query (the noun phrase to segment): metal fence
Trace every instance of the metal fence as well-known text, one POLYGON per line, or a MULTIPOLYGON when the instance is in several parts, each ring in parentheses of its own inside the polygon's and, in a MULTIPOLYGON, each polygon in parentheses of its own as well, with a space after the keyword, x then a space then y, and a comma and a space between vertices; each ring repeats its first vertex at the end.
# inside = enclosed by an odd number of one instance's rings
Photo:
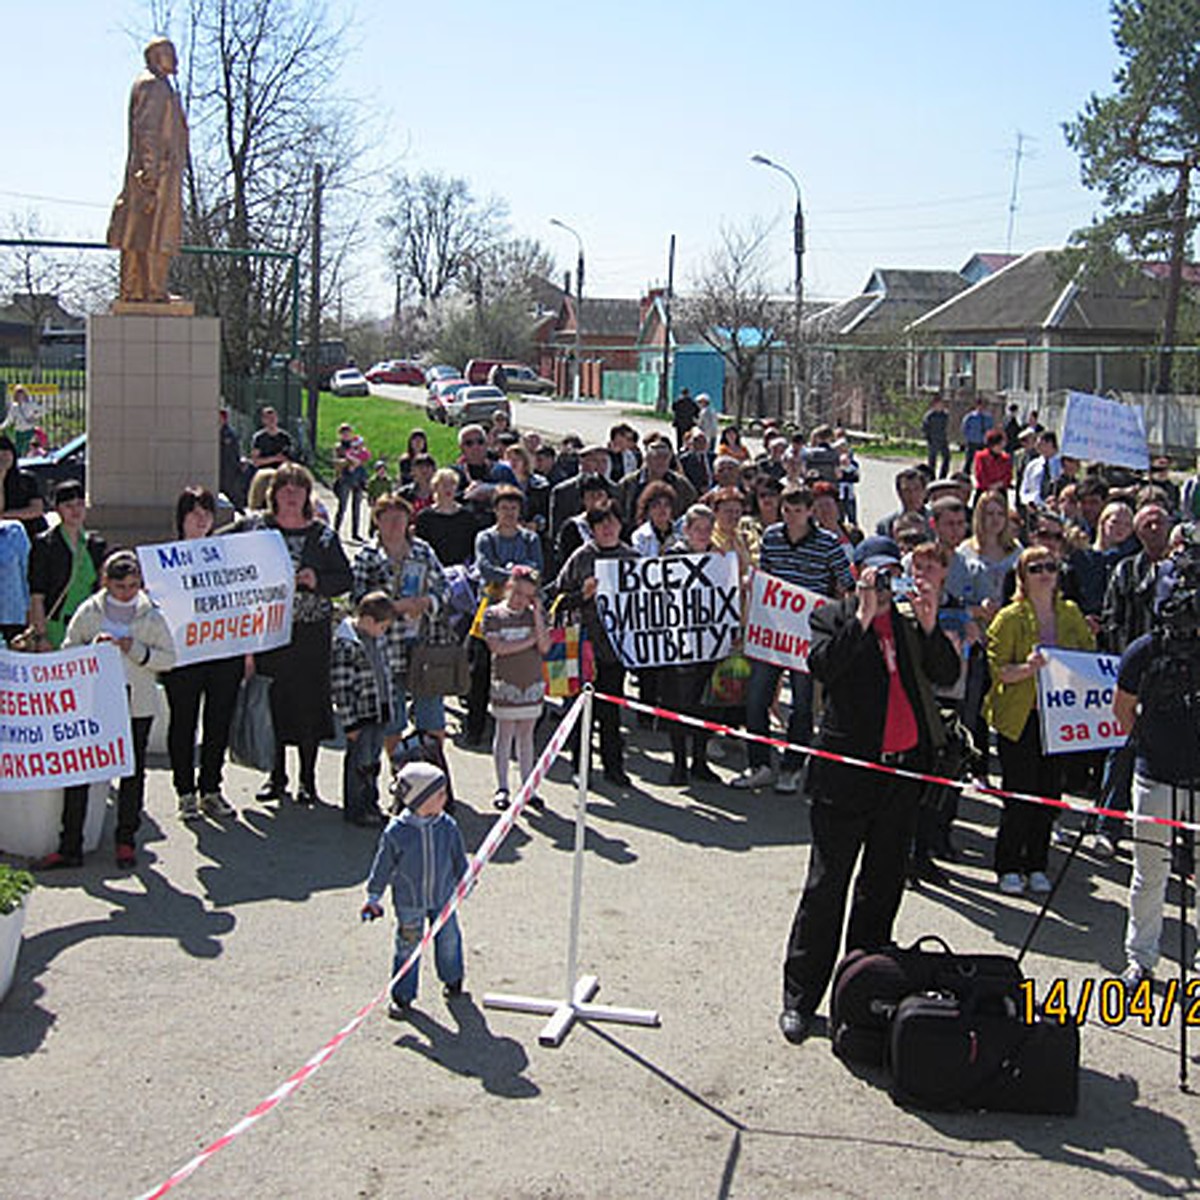
POLYGON ((0 367, 0 415, 7 415, 14 388, 23 384, 40 406, 41 414, 36 424, 45 432, 49 448, 56 448, 84 431, 86 423, 86 372, 78 368, 39 368, 30 363, 9 362, 0 367))

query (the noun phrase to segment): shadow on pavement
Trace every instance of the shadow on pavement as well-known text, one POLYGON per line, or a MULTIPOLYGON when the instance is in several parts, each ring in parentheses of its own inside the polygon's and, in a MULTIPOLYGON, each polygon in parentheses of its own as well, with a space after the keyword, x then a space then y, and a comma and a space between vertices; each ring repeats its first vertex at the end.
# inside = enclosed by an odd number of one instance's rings
POLYGON ((453 1030, 417 1008, 411 1009, 406 1023, 416 1032, 403 1034, 394 1042, 397 1047, 415 1052, 449 1071, 466 1078, 477 1078, 487 1093, 511 1099, 531 1099, 541 1094, 538 1086, 523 1074, 530 1063, 525 1049, 516 1039, 492 1035, 481 1011, 468 993, 449 1001, 447 1005, 457 1027, 453 1030))
POLYGON ((223 940, 236 926, 235 915, 211 910, 199 896, 177 889, 155 868, 153 857, 143 852, 141 865, 133 872, 97 864, 51 877, 42 876, 39 887, 76 887, 110 908, 104 917, 50 929, 23 939, 17 975, 7 1002, 0 1009, 0 1058, 29 1054, 39 1047, 57 1017, 38 1003, 45 991, 38 979, 64 951, 96 938, 154 938, 175 940, 184 952, 196 958, 215 958, 223 952, 223 940), (111 886, 109 876, 141 883, 142 891, 111 886))
MULTIPOLYGON (((1128 1076, 1111 1077, 1085 1068, 1080 1071, 1080 1109, 1073 1118, 997 1113, 935 1113, 906 1110, 946 1140, 941 1146, 898 1138, 838 1134, 826 1128, 765 1128, 750 1126, 605 1030, 584 1022, 582 1027, 735 1132, 716 1194, 723 1198, 734 1194, 737 1169, 746 1143, 756 1138, 786 1138, 800 1142, 843 1143, 848 1147, 880 1147, 983 1163, 1046 1161, 1093 1173, 1097 1180, 1120 1180, 1142 1193, 1161 1196, 1190 1194, 1196 1189, 1198 1165, 1187 1126, 1174 1118, 1138 1104, 1138 1084, 1128 1076), (1112 1159, 1115 1153, 1132 1160, 1132 1166, 1112 1159), (988 1148, 987 1142, 1011 1143, 1011 1147, 988 1148)), ((883 1080, 882 1072, 870 1073, 873 1083, 883 1080)))

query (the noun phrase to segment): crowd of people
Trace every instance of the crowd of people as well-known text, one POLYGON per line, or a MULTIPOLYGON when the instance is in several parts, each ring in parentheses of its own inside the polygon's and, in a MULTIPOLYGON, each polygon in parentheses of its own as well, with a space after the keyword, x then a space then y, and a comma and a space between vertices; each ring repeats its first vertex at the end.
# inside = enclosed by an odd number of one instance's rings
MULTIPOLYGON (((1173 551, 1189 540, 1180 493, 1159 463, 1148 479, 1068 459, 1031 413, 1015 431, 995 430, 982 404, 963 421, 964 470, 951 473, 945 404, 934 402, 923 423, 930 458, 895 473, 896 506, 866 534, 858 525, 858 463, 845 432, 825 425, 789 437, 769 424, 754 455, 733 425, 717 429, 706 396, 673 409, 675 439, 615 422, 604 445, 515 433, 505 417, 460 429, 454 462, 437 463, 422 430, 414 430, 393 470, 343 424, 334 453, 337 513, 328 514, 271 409, 252 442, 253 479, 233 497, 239 513, 219 530, 217 497, 204 487, 187 488, 177 500, 176 527, 180 539, 267 529, 281 535, 296 573, 291 642, 264 653, 179 667, 130 551, 111 552, 88 526, 82 487, 68 482, 54 492, 52 526, 15 479, 12 447, 0 438, 6 522, 25 538, 25 555, 0 556, 0 623, 7 638, 32 629, 52 647, 111 639, 121 648, 131 695, 136 773, 122 783, 116 835, 118 862, 133 865, 144 780, 148 685, 163 680, 170 716, 168 747, 181 821, 237 816, 221 789, 233 698, 244 675, 269 676, 277 758, 256 800, 318 804, 316 766, 322 743, 345 733, 341 806, 349 824, 384 827, 383 765, 416 736, 452 797, 449 725, 456 698, 413 689, 409 670, 418 646, 465 647, 470 679, 458 700, 458 747, 483 748, 491 724, 496 810, 510 806, 512 757, 524 779, 534 762, 536 725, 546 709, 541 667, 554 622, 577 623, 592 644, 596 690, 623 696, 630 668, 619 656, 596 609, 598 560, 697 554, 731 556, 744 594, 755 569, 827 599, 814 618, 807 672, 752 660, 743 694, 732 701, 710 688, 715 662, 633 668, 641 701, 767 735, 779 724, 793 748, 811 744, 870 761, 926 771, 938 762, 950 709, 973 736, 984 780, 993 741, 1003 790, 1058 798, 1065 785, 1119 810, 1147 789, 1131 754, 1048 756, 1041 741, 1036 682, 1048 646, 1124 653, 1149 635, 1173 551), (286 746, 298 753, 297 790, 290 791, 286 746)), ((956 790, 860 771, 750 741, 741 765, 741 747, 671 721, 671 787, 697 782, 810 796, 813 854, 787 952, 781 1029, 792 1042, 803 1039, 832 972, 855 863, 863 856, 849 915, 847 946, 888 942, 905 884, 944 884, 943 862, 955 860, 956 790)), ((1046 895, 1053 810, 1005 800, 992 857, 1000 893, 1046 895)), ((604 702, 595 709, 603 780, 619 789, 631 785, 620 710, 604 702)), ((43 868, 79 865, 86 789, 71 790, 59 847, 43 868)), ((1158 956, 1152 914, 1130 933, 1130 982, 1145 978, 1158 956)), ((1091 848, 1111 857, 1122 834, 1118 822, 1097 825, 1091 848)), ((1134 846, 1137 869, 1161 891, 1161 877, 1134 846)), ((571 750, 576 770, 586 753, 577 732, 571 750)), ((640 732, 661 725, 643 713, 640 732)))

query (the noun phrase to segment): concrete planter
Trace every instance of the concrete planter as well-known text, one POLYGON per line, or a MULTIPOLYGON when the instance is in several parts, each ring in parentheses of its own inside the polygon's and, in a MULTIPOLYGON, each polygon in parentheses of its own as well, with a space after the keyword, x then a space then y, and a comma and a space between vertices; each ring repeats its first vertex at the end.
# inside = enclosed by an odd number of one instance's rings
MULTIPOLYGON (((36 859, 57 850, 61 825, 63 798, 62 788, 10 793, 0 797, 0 850, 14 856, 36 859)), ((96 849, 99 844, 107 809, 108 783, 102 782, 90 785, 88 808, 84 831, 83 850, 87 854, 96 849)))
POLYGON ((28 897, 12 913, 0 914, 0 1002, 4 999, 14 978, 27 911, 28 897))

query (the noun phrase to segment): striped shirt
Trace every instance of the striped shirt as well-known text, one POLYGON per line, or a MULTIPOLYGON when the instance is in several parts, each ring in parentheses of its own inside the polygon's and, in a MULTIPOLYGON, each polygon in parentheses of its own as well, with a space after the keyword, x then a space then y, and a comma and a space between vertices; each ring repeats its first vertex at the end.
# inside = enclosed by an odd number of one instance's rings
POLYGON ((794 543, 789 540, 785 525, 781 522, 767 528, 762 537, 759 567, 765 572, 823 595, 833 597, 841 591, 854 589, 854 581, 846 554, 835 535, 812 524, 804 537, 794 543))

